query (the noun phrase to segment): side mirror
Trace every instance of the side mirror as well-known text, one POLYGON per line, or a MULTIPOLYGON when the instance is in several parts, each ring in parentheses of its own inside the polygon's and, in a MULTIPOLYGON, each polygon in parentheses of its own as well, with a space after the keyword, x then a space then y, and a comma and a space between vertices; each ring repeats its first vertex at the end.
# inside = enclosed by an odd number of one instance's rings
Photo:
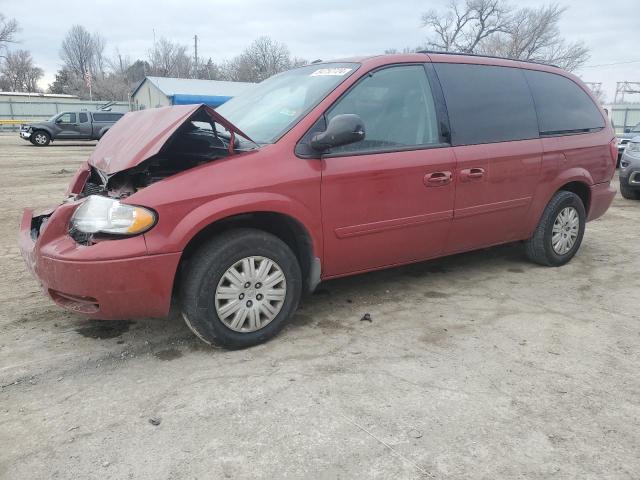
POLYGON ((630 133, 631 131, 631 129, 629 128, 624 128, 624 133, 630 133))
POLYGON ((55 123, 58 124, 62 123, 62 120, 63 119, 59 118, 55 120, 55 123))
POLYGON ((325 151, 331 148, 346 145, 360 141, 365 138, 365 130, 363 121, 357 114, 342 114, 334 117, 330 120, 325 131, 317 134, 312 138, 310 144, 313 149, 320 152, 325 151))

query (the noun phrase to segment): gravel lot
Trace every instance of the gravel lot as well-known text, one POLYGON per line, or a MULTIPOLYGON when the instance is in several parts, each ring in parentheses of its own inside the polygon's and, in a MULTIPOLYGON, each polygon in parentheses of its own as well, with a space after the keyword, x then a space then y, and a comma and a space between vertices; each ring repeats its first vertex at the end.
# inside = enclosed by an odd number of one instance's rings
POLYGON ((0 335, 0 478, 137 479, 289 478, 586 479, 640 479, 640 382, 639 367, 640 237, 640 203, 618 198, 605 217, 588 225, 581 251, 569 265, 552 270, 528 263, 516 244, 322 284, 280 336, 267 344, 241 351, 214 350, 195 339, 176 314, 169 319, 128 322, 96 322, 62 311, 45 298, 22 264, 16 240, 20 209, 60 202, 73 171, 91 153, 94 143, 54 144, 47 148, 36 148, 12 135, 0 135, 0 179, 4 207, 0 212, 1 295, 0 335), (372 322, 359 320, 369 312, 372 322))

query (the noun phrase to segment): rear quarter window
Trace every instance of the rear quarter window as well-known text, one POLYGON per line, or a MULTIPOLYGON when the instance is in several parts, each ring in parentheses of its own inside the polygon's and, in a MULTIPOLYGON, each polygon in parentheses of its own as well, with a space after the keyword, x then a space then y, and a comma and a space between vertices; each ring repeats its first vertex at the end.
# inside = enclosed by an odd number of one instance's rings
POLYGON ((535 138, 539 136, 537 119, 532 97, 522 71, 516 68, 481 65, 436 63, 434 65, 442 86, 450 121, 453 146, 511 141, 535 138))
POLYGON ((525 75, 533 96, 538 116, 540 135, 554 135, 566 133, 576 133, 604 127, 604 120, 598 108, 586 92, 573 81, 560 75, 546 72, 527 70, 525 75))

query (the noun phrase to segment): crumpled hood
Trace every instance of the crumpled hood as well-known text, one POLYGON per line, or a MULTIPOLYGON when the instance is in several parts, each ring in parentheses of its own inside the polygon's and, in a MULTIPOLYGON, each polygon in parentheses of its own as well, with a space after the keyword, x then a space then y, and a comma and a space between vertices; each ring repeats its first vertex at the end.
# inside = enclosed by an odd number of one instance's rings
POLYGON ((127 113, 111 127, 105 136, 100 140, 88 161, 89 164, 108 176, 124 170, 132 168, 160 152, 162 148, 179 127, 201 110, 205 111, 214 121, 228 130, 252 141, 249 137, 207 105, 202 104, 188 105, 155 108, 127 113))

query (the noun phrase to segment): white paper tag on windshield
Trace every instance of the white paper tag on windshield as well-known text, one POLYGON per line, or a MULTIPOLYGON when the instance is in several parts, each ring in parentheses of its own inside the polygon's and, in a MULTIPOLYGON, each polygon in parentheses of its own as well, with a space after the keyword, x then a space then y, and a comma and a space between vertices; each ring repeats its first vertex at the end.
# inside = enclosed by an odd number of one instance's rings
POLYGON ((310 76, 342 76, 346 74, 352 70, 352 68, 323 68, 317 70, 313 72, 310 76))

